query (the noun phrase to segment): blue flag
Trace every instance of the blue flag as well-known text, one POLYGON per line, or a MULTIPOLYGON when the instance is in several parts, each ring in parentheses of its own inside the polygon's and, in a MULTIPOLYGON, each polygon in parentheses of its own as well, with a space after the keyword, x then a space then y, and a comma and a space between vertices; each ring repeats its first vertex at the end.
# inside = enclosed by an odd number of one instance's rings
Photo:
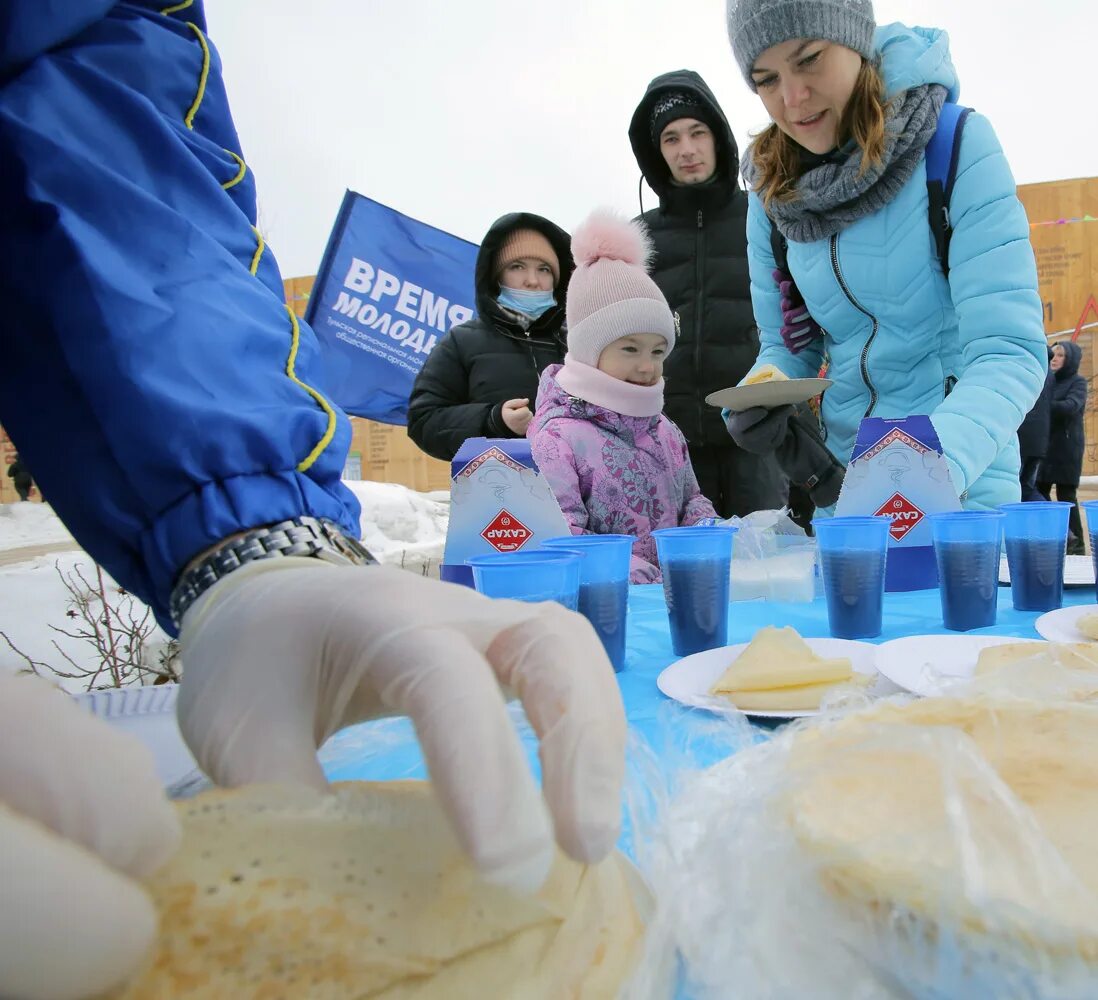
POLYGON ((401 214, 355 192, 347 191, 326 249, 305 316, 319 338, 325 361, 325 387, 332 398, 349 414, 391 424, 406 424, 408 400, 415 377, 435 344, 451 327, 474 317, 474 272, 478 246, 401 214))

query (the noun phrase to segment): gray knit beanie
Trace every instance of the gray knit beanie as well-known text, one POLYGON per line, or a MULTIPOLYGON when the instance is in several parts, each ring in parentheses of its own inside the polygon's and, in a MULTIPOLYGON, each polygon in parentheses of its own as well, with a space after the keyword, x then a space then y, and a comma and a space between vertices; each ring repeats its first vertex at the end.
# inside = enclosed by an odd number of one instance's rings
POLYGON ((754 62, 762 52, 774 45, 796 38, 828 40, 845 46, 872 60, 875 56, 874 42, 875 20, 871 0, 727 0, 728 30, 735 60, 752 91, 757 89, 751 77, 754 62))

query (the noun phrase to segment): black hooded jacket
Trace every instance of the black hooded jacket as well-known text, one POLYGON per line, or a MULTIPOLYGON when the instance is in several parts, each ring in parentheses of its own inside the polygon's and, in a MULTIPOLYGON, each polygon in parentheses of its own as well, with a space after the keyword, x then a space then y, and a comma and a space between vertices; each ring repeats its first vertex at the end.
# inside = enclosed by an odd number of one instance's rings
POLYGON ((435 345, 416 379, 409 399, 408 434, 422 450, 439 459, 451 460, 463 442, 469 437, 516 437, 501 419, 502 404, 510 399, 527 397, 533 410, 540 374, 547 365, 562 362, 566 350, 564 340, 565 292, 574 267, 568 233, 542 217, 527 213, 512 213, 499 218, 490 228, 479 249, 475 271, 477 317, 452 329, 435 345), (534 229, 547 237, 557 254, 561 277, 554 294, 558 303, 525 328, 519 317, 498 305, 499 284, 492 264, 506 236, 517 229, 534 229))
POLYGON ((1038 398, 1018 429, 1020 453, 1022 459, 1043 458, 1046 454, 1049 442, 1050 432, 1052 390, 1055 383, 1054 373, 1050 371, 1046 376, 1046 381, 1038 398))
POLYGON ((640 216, 650 231, 656 252, 652 276, 679 317, 681 328, 676 344, 665 364, 665 412, 678 425, 691 445, 712 444, 734 447, 717 409, 703 402, 710 392, 736 385, 755 361, 760 348, 750 295, 746 235, 747 197, 738 184, 738 151, 732 131, 712 92, 697 73, 682 69, 653 79, 633 116, 629 130, 630 141, 639 166, 649 186, 657 193, 661 204, 640 216), (712 109, 717 158, 717 172, 708 184, 693 186, 674 186, 666 162, 650 136, 651 108, 661 94, 671 91, 688 91, 696 95, 697 102, 712 109))
POLYGON ((1052 391, 1050 432, 1048 447, 1039 472, 1039 480, 1046 483, 1069 485, 1079 485, 1085 446, 1084 418, 1087 396, 1087 380, 1079 373, 1082 351, 1078 344, 1069 341, 1057 344, 1065 350, 1065 359, 1060 369, 1056 371, 1052 391))

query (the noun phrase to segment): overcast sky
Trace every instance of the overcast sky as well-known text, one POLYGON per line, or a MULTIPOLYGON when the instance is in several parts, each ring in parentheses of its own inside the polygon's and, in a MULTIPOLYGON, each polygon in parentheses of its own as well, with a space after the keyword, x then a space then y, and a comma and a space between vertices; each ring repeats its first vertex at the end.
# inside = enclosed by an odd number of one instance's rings
MULTIPOLYGON (((288 277, 315 273, 344 190, 349 188, 477 243, 493 219, 507 211, 536 211, 570 230, 592 207, 606 205, 635 213, 639 175, 627 138, 628 121, 651 77, 675 68, 697 69, 717 94, 741 146, 768 118, 737 72, 725 33, 722 0, 311 0, 206 0, 210 36, 219 49, 244 155, 258 178, 261 226, 288 277)), ((1098 29, 1097 0, 875 0, 878 24, 897 20, 947 29, 961 82, 961 101, 991 118, 1019 183, 1098 175, 1098 61, 1092 48, 1098 29)), ((656 204, 646 188, 645 208, 656 204)))

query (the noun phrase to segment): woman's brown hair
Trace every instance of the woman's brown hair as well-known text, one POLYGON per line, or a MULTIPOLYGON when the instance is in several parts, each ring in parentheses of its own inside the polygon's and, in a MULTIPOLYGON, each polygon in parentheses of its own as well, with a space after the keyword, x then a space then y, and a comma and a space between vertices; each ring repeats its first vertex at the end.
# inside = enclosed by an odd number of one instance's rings
MULTIPOLYGON (((886 109, 884 81, 876 64, 864 59, 840 123, 837 138, 840 147, 852 138, 863 151, 859 169, 862 174, 872 166, 881 166, 884 154, 886 109)), ((756 172, 755 189, 759 194, 768 209, 772 200, 790 200, 796 197, 796 184, 801 174, 801 147, 773 123, 755 136, 751 146, 751 154, 756 172)))

